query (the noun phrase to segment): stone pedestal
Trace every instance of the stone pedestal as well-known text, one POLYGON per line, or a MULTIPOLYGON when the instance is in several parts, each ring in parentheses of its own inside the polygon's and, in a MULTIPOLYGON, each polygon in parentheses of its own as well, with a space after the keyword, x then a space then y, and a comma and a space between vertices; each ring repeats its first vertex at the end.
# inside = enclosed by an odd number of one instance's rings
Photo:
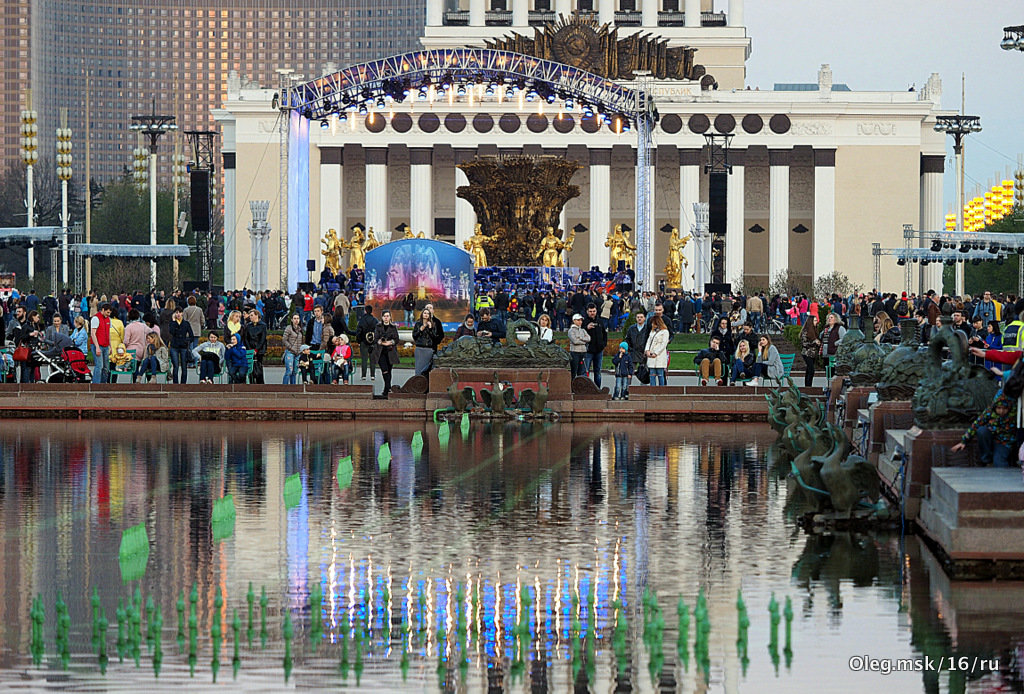
POLYGON ((551 400, 571 400, 571 373, 566 369, 540 369, 492 368, 460 369, 436 368, 429 372, 429 391, 431 395, 444 394, 452 382, 453 374, 461 387, 471 386, 477 394, 478 402, 481 388, 490 388, 494 380, 494 375, 496 371, 500 380, 510 382, 516 394, 524 388, 537 389, 538 381, 546 382, 551 400))
POLYGON ((930 485, 917 523, 931 540, 938 545, 955 567, 954 575, 976 574, 981 568, 990 573, 971 576, 977 578, 1002 577, 1020 578, 1024 568, 1024 481, 1018 468, 949 468, 937 467, 931 470, 930 485), (992 566, 993 561, 1007 563, 1003 568, 992 566))
POLYGON ((858 410, 867 407, 867 401, 869 397, 874 391, 874 387, 860 386, 850 388, 847 392, 845 396, 846 407, 845 412, 845 421, 840 423, 849 437, 854 438, 854 432, 857 426, 858 416, 858 410))
POLYGON ((887 428, 900 429, 909 429, 913 426, 912 419, 913 412, 911 401, 881 401, 870 406, 870 442, 866 456, 877 467, 879 457, 885 446, 887 428))
POLYGON ((917 518, 922 500, 925 496, 930 482, 933 463, 933 448, 938 446, 948 449, 960 441, 963 429, 923 430, 915 426, 904 436, 906 464, 904 473, 906 480, 899 480, 900 486, 905 492, 905 515, 908 520, 917 518))

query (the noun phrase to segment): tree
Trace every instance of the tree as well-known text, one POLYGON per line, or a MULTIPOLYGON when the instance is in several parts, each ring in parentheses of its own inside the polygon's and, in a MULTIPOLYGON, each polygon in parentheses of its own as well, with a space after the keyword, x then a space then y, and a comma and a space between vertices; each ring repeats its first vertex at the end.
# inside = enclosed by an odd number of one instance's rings
POLYGON ((768 296, 772 296, 780 294, 793 295, 793 294, 806 293, 807 283, 807 277, 788 268, 777 273, 771 280, 768 287, 768 296))
POLYGON ((852 282, 847 275, 838 271, 833 271, 832 273, 818 277, 814 283, 814 296, 820 299, 828 299, 834 294, 844 297, 862 290, 863 286, 852 282))

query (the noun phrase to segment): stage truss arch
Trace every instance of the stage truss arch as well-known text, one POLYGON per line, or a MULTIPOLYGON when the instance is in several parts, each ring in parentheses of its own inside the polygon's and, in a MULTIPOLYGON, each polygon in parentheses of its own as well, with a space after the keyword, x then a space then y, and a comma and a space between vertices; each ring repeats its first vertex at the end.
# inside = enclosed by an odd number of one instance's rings
MULTIPOLYGON (((545 91, 564 99, 568 97, 595 107, 609 117, 616 116, 635 130, 637 139, 636 192, 636 280, 639 287, 654 288, 654 279, 652 258, 651 133, 657 114, 648 75, 639 73, 632 87, 566 64, 512 52, 486 48, 457 48, 420 50, 352 66, 301 84, 283 85, 276 99, 277 107, 289 116, 287 179, 288 241, 282 244, 282 277, 290 288, 304 275, 304 258, 297 251, 308 246, 308 124, 350 110, 354 104, 366 103, 365 89, 375 98, 401 89, 418 88, 428 77, 431 84, 479 80, 545 85, 545 91), (292 241, 293 233, 300 237, 292 241)), ((408 98, 416 101, 411 89, 408 98)))

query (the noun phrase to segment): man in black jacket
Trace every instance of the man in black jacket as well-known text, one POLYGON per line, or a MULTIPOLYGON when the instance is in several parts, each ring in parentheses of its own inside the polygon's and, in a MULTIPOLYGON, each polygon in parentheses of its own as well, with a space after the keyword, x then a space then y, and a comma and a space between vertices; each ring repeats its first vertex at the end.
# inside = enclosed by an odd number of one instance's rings
POLYGON ((587 311, 583 326, 590 337, 590 341, 587 346, 587 352, 584 360, 585 368, 590 371, 595 384, 600 388, 601 384, 601 372, 603 364, 603 353, 607 343, 607 330, 601 323, 597 316, 597 306, 592 303, 587 306, 587 311))
POLYGON ((477 325, 477 337, 482 338, 490 338, 492 343, 496 343, 506 336, 505 326, 500 319, 496 317, 492 317, 491 310, 487 308, 483 308, 480 312, 480 320, 477 325))
POLYGON ((253 368, 249 383, 258 384, 264 383, 263 362, 267 346, 268 332, 266 323, 262 322, 260 314, 257 310, 253 309, 248 312, 249 323, 242 328, 242 342, 246 349, 255 351, 253 368))
POLYGON ((634 365, 638 365, 647 363, 644 354, 646 345, 649 335, 649 327, 646 320, 646 312, 641 308, 635 312, 636 323, 627 329, 625 337, 625 341, 628 346, 628 350, 633 360, 634 365))
POLYGON ((494 307, 497 317, 500 321, 506 320, 510 297, 507 291, 502 287, 495 297, 495 303, 494 307))
POLYGON ((364 314, 359 318, 356 329, 357 341, 360 347, 360 353, 361 375, 364 380, 367 376, 367 367, 369 363, 370 379, 375 380, 376 364, 371 358, 371 348, 373 344, 373 337, 374 331, 378 324, 378 320, 372 315, 373 307, 367 304, 364 308, 364 314))

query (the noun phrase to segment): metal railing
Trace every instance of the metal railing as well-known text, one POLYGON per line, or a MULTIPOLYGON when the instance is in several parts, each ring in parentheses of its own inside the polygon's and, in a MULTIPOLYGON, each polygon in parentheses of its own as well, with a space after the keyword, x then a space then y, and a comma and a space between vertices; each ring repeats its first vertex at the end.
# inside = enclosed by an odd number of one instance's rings
POLYGON ((541 25, 555 21, 556 15, 553 10, 530 10, 528 16, 528 21, 530 25, 541 25))
POLYGON ((508 10, 488 10, 485 14, 485 24, 489 26, 512 26, 512 11, 508 10))
POLYGON ((468 10, 449 10, 444 13, 443 20, 444 26, 468 26, 470 14, 468 10))
POLYGON ((615 24, 619 26, 640 26, 642 19, 642 13, 637 11, 616 11, 614 17, 615 24))

